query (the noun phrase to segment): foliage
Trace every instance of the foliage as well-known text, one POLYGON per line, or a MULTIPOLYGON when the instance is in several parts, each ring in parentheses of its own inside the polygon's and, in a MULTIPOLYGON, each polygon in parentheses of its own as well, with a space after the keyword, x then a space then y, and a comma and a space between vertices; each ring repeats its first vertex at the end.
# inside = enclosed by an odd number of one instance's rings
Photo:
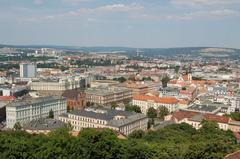
POLYGON ((120 78, 115 78, 112 80, 120 82, 121 83, 125 82, 127 79, 123 77, 118 77, 120 78))
POLYGON ((49 118, 53 118, 52 119, 54 118, 54 113, 52 109, 49 111, 49 118))
POLYGON ((111 109, 114 109, 119 106, 116 104, 118 103, 115 102, 111 103, 111 109))
POLYGON ((168 86, 167 85, 170 80, 171 79, 167 76, 164 76, 161 81, 162 83, 162 85, 164 88, 168 86))
POLYGON ((161 107, 159 107, 158 110, 158 116, 160 119, 164 119, 165 116, 169 114, 169 112, 167 108, 163 106, 161 107))
POLYGON ((140 107, 135 105, 131 105, 127 104, 126 106, 125 104, 125 111, 131 111, 132 112, 141 113, 141 111, 140 107))
POLYGON ((234 120, 239 121, 240 121, 240 112, 234 112, 228 115, 224 115, 228 117, 229 117, 234 120))
POLYGON ((22 128, 21 124, 18 122, 16 122, 13 127, 15 130, 21 130, 22 128))
POLYGON ((151 119, 150 121, 149 121, 151 125, 154 125, 154 118, 158 117, 157 116, 157 110, 152 107, 150 107, 147 112, 147 117, 151 119))
POLYGON ((74 137, 69 134, 69 127, 63 127, 52 132, 48 135, 31 135, 22 131, 10 131, 0 132, 0 159, 36 159, 61 158, 70 159, 74 158, 83 159, 129 159, 127 158, 136 159, 218 159, 222 158, 229 153, 236 151, 240 147, 236 143, 232 132, 228 131, 223 131, 218 128, 215 123, 208 122, 204 122, 203 127, 199 130, 194 129, 193 127, 187 124, 174 124, 158 130, 145 132, 138 130, 129 135, 129 138, 124 140, 117 138, 116 133, 108 129, 82 129, 78 137, 74 137))

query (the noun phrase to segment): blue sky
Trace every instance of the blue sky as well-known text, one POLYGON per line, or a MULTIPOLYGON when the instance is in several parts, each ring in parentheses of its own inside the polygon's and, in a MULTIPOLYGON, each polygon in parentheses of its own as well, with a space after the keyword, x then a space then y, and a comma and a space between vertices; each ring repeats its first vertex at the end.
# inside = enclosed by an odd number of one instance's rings
POLYGON ((29 44, 65 45, 78 46, 112 46, 147 47, 156 47, 160 48, 177 47, 207 46, 240 48, 240 0, 0 0, 0 43, 7 44, 18 44, 22 45, 29 44))

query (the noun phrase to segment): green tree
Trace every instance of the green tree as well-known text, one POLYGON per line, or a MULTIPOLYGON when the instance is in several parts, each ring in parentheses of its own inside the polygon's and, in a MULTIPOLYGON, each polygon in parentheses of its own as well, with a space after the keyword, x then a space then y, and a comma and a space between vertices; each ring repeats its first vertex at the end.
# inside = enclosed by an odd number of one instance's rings
POLYGON ((14 129, 18 131, 22 129, 22 127, 20 123, 18 122, 16 122, 13 127, 14 129))
POLYGON ((177 73, 179 73, 180 66, 176 66, 174 67, 175 73, 179 74, 177 73))
POLYGON ((52 109, 49 111, 49 118, 53 118, 52 119, 54 118, 54 113, 52 109))
POLYGON ((111 109, 114 109, 119 106, 116 104, 118 103, 115 102, 111 103, 111 109))
POLYGON ((164 119, 165 116, 169 114, 169 112, 167 108, 163 106, 161 107, 159 107, 158 112, 158 116, 160 119, 164 119))
POLYGON ((227 115, 224 116, 229 117, 233 119, 233 120, 240 121, 240 113, 238 112, 233 112, 227 115))
POLYGON ((126 106, 125 104, 125 111, 131 111, 132 112, 141 113, 141 111, 140 107, 135 105, 131 105, 127 104, 126 106))
POLYGON ((149 123, 154 124, 154 120, 157 116, 157 112, 156 109, 155 109, 152 107, 150 107, 147 112, 147 117, 151 119, 151 122, 149 123))
POLYGON ((130 138, 139 139, 143 138, 143 137, 145 134, 146 133, 142 130, 136 130, 132 132, 128 137, 130 138))
POLYGON ((164 88, 168 86, 167 85, 170 80, 171 79, 167 76, 164 76, 161 81, 162 83, 162 85, 164 88))

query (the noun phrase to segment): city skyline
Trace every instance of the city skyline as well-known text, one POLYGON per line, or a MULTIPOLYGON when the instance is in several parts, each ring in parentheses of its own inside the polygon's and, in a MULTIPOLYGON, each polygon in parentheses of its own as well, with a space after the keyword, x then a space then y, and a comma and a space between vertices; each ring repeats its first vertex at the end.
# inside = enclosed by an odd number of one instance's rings
POLYGON ((147 48, 190 47, 197 47, 201 46, 214 47, 218 47, 239 48, 240 33, 238 29, 240 26, 240 1, 234 0, 213 0, 209 1, 203 0, 161 0, 137 1, 131 0, 127 1, 121 0, 104 0, 100 1, 94 0, 53 0, 49 1, 43 0, 10 1, 4 0, 0 0, 0 23, 1 27, 0 32, 1 35, 0 40, 0 44, 29 45, 49 45, 92 46, 119 46, 147 48))

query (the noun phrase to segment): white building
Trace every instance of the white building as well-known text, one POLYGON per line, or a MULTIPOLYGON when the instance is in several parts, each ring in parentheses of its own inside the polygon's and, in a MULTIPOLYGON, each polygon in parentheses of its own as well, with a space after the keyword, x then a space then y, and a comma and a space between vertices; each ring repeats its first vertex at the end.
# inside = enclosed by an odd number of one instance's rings
POLYGON ((147 114, 148 109, 152 107, 155 109, 158 109, 160 107, 165 107, 167 108, 169 112, 173 112, 177 110, 179 106, 178 104, 179 102, 176 98, 172 97, 159 97, 144 95, 134 95, 133 98, 133 105, 139 106, 141 110, 142 113, 147 114))
POLYGON ((60 120, 66 123, 70 123, 75 131, 79 131, 83 128, 108 128, 121 133, 125 135, 129 135, 131 133, 135 130, 140 130, 138 129, 147 130, 147 128, 148 118, 143 114, 138 113, 119 110, 109 109, 97 109, 89 108, 80 111, 76 111, 69 113, 65 113, 59 116, 60 120))
POLYGON ((49 112, 51 109, 54 113, 54 117, 57 118, 61 114, 66 112, 67 110, 67 106, 66 99, 62 97, 58 97, 51 96, 47 97, 33 98, 21 100, 16 100, 6 105, 6 117, 7 127, 9 128, 13 128, 14 124, 18 122, 21 124, 23 124, 32 120, 35 119, 47 117, 49 116, 49 112))
POLYGON ((23 63, 25 64, 20 64, 20 77, 23 78, 32 78, 36 77, 37 73, 37 68, 36 64, 30 63, 23 63))

